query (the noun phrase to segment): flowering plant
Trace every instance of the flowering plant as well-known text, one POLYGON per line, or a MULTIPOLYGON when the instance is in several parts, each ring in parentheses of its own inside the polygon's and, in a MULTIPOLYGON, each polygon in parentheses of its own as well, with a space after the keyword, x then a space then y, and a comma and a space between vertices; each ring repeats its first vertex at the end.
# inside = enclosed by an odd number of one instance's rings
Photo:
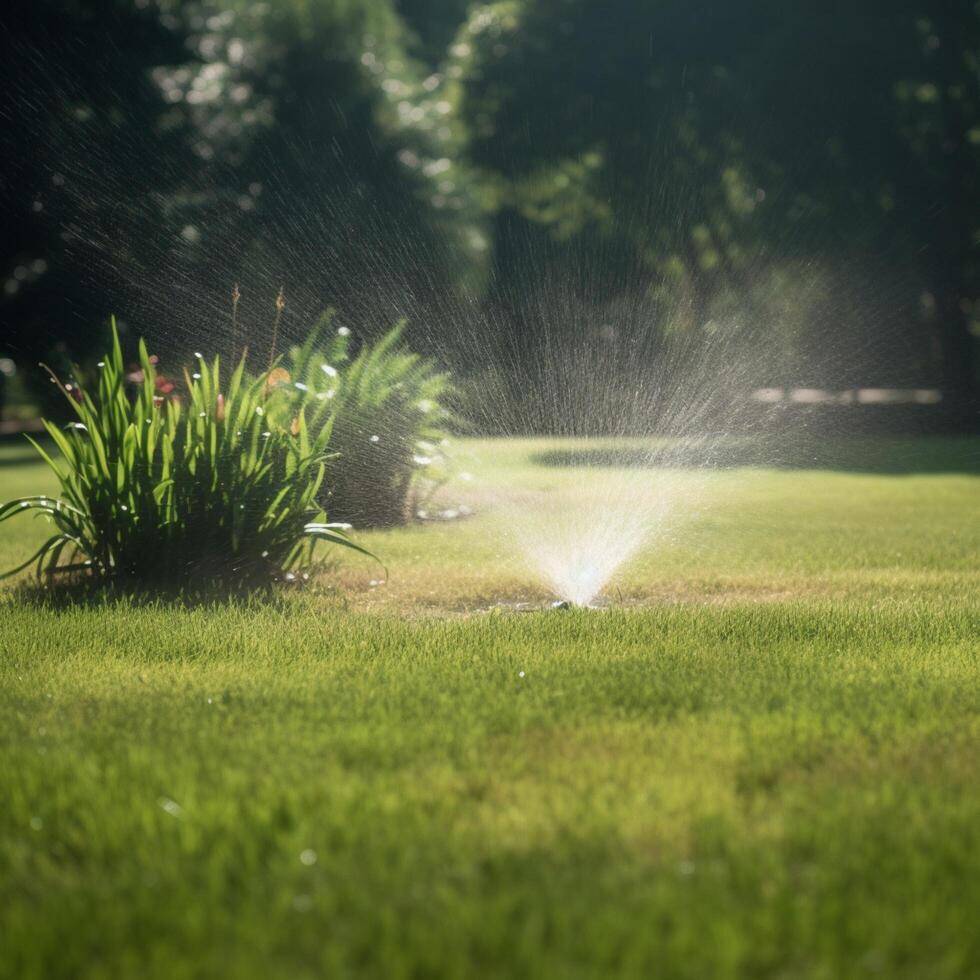
POLYGON ((249 380, 240 361, 221 391, 219 358, 210 363, 198 354, 195 372, 185 373, 182 397, 176 397, 174 382, 162 376, 141 340, 137 369, 126 371, 114 324, 111 352, 100 363, 96 384, 67 387, 53 377, 73 408, 75 418, 64 430, 48 420, 44 425, 62 456, 58 460, 32 439, 35 448, 57 475, 62 489, 57 499, 41 495, 16 499, 0 506, 0 522, 28 512, 52 522, 53 531, 33 556, 7 575, 35 564, 39 576, 79 573, 128 582, 247 588, 290 575, 290 570, 310 558, 318 540, 369 553, 346 537, 346 525, 327 523, 318 497, 328 458, 329 426, 319 426, 311 439, 303 410, 286 417, 276 409, 268 374, 249 380))

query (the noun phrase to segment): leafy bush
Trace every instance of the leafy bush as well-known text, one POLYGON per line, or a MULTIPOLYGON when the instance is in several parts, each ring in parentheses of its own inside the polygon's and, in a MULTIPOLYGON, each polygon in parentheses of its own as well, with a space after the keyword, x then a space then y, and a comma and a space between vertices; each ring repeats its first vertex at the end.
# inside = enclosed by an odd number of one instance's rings
POLYGON ((279 408, 267 375, 248 380, 240 362, 222 393, 218 358, 209 364, 199 356, 195 373, 185 374, 183 395, 178 395, 174 383, 159 373, 141 341, 138 369, 127 375, 115 328, 111 353, 102 361, 95 391, 57 382, 77 417, 64 431, 49 421, 44 425, 65 459, 56 462, 36 441, 33 445, 60 478, 61 499, 38 496, 13 500, 0 507, 0 522, 26 512, 50 519, 55 531, 29 560, 7 574, 36 563, 38 575, 88 571, 104 579, 143 584, 183 584, 238 589, 268 583, 309 558, 318 539, 364 551, 345 536, 341 525, 327 524, 317 500, 326 464, 330 425, 320 423, 312 440, 302 411, 287 417, 279 408), (127 381, 136 388, 134 397, 127 390, 127 381))
POLYGON ((319 499, 333 517, 360 527, 403 524, 420 494, 433 490, 446 478, 445 460, 441 450, 450 416, 445 403, 451 391, 448 375, 439 371, 433 362, 405 349, 402 340, 405 323, 399 323, 375 343, 366 344, 351 358, 349 332, 344 328, 330 332, 331 315, 326 313, 304 344, 292 350, 281 380, 305 409, 311 432, 330 432, 330 446, 337 456, 328 466, 327 479, 319 499))

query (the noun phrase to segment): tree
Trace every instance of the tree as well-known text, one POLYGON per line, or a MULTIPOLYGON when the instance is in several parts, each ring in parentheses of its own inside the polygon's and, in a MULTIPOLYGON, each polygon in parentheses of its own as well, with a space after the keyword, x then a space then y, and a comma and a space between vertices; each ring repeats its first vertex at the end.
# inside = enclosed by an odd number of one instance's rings
POLYGON ((203 346, 206 338, 239 351, 247 336, 228 337, 231 287, 242 283, 242 322, 252 322, 256 341, 267 342, 273 297, 285 285, 288 329, 300 330, 326 305, 336 305, 368 331, 385 328, 404 313, 421 323, 434 298, 479 285, 483 257, 478 214, 453 154, 427 68, 406 55, 406 31, 390 0, 253 3, 110 0, 41 1, 3 14, 8 84, 3 171, 5 294, 3 344, 22 364, 82 358, 112 311, 137 324, 164 353, 203 346))
MULTIPOLYGON (((385 328, 401 316, 422 324, 435 302, 479 280, 483 255, 472 243, 479 217, 452 149, 427 69, 407 56, 404 26, 388 0, 356 5, 334 0, 264 4, 203 2, 175 7, 189 27, 195 60, 158 78, 196 134, 197 171, 187 185, 185 213, 196 239, 181 274, 193 294, 208 297, 203 312, 226 323, 229 284, 240 280, 245 300, 259 295, 267 304, 284 284, 294 330, 308 324, 327 305, 369 333, 385 328), (215 281, 225 284, 220 294, 211 287, 215 281)), ((264 316, 254 329, 259 334, 268 327, 264 316)))
MULTIPOLYGON (((475 8, 454 49, 470 157, 493 191, 496 283, 526 285, 529 269, 550 262, 552 291, 579 290, 601 305, 633 296, 656 300, 651 314, 666 328, 701 329, 750 320, 766 326, 768 351, 759 379, 828 385, 942 383, 949 401, 967 412, 976 386, 976 355, 966 316, 976 303, 977 125, 977 7, 943 2, 927 17, 919 0, 814 6, 763 0, 637 3, 572 0, 547 6, 513 1, 475 8), (919 313, 923 300, 933 322, 919 313)), ((496 300, 520 323, 522 299, 504 295, 496 300)))
POLYGON ((136 316, 156 284, 162 243, 176 232, 168 218, 166 200, 175 187, 174 173, 186 158, 181 130, 168 119, 165 104, 150 77, 150 68, 185 56, 181 36, 163 25, 151 10, 120 0, 38 0, 31 4, 10 4, 1 16, 5 102, 0 109, 0 201, 5 219, 0 228, 0 257, 4 286, 0 310, 0 346, 17 360, 43 394, 52 390, 36 363, 43 359, 62 371, 88 353, 113 309, 136 316))

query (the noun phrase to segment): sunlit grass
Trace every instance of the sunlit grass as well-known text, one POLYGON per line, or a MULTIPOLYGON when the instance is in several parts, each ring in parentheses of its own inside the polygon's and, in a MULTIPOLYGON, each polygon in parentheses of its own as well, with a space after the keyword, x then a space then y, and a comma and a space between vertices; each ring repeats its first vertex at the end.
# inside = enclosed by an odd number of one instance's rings
MULTIPOLYGON (((615 577, 605 594, 610 601, 627 603, 785 601, 806 596, 824 599, 891 602, 930 595, 970 603, 979 586, 977 555, 980 551, 980 480, 968 471, 970 460, 980 461, 976 440, 866 440, 866 451, 845 444, 842 453, 850 462, 894 459, 910 469, 901 475, 823 470, 741 468, 711 471, 676 471, 669 475, 672 492, 685 503, 675 507, 663 533, 615 577), (915 473, 916 450, 924 454, 934 472, 915 473)), ((387 584, 381 584, 378 566, 358 557, 331 555, 331 568, 320 580, 327 604, 340 598, 346 606, 409 615, 476 611, 495 603, 544 602, 552 597, 522 561, 518 542, 527 525, 548 520, 551 508, 578 503, 605 480, 618 488, 616 470, 601 470, 584 480, 580 469, 534 465, 530 459, 552 443, 541 440, 478 440, 461 442, 455 449, 458 468, 467 475, 442 492, 442 507, 469 506, 474 515, 451 521, 434 521, 385 532, 355 532, 356 540, 372 548, 391 570, 387 584)), ((54 490, 54 485, 42 468, 27 464, 0 468, 4 498, 54 490)), ((44 539, 42 525, 0 527, 0 553, 16 564, 44 539)), ((30 459, 29 450, 0 449, 0 458, 30 459)), ((651 493, 665 477, 650 470, 651 493)), ((633 493, 646 477, 642 472, 628 486, 633 493)))
MULTIPOLYGON (((468 501, 477 516, 365 536, 392 569, 390 584, 370 586, 376 568, 347 558, 310 589, 260 603, 62 605, 9 589, 0 593, 0 976, 190 976, 859 977, 968 978, 980 956, 974 916, 980 904, 980 696, 976 478, 963 472, 899 475, 804 471, 724 471, 676 478, 708 483, 690 520, 620 574, 605 610, 521 613, 489 606, 550 599, 515 559, 493 510, 509 492, 529 486, 547 496, 586 491, 575 471, 530 466, 531 445, 508 442, 464 445, 472 478, 449 492, 445 505, 468 501)), ((42 472, 32 464, 0 468, 4 496, 40 489, 42 472)), ((0 539, 3 557, 31 548, 30 527, 0 539)))

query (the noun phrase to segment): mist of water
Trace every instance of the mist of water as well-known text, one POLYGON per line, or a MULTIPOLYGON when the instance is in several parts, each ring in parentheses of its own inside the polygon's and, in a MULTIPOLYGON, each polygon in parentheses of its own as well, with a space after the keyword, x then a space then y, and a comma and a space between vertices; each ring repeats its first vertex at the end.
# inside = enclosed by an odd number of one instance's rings
MULTIPOLYGON (((610 310, 590 305, 552 285, 539 320, 528 327, 538 342, 518 351, 494 351, 487 361, 501 366, 483 377, 476 402, 487 429, 525 438, 548 436, 548 441, 526 443, 531 462, 539 465, 533 486, 502 486, 489 499, 507 541, 530 575, 556 598, 578 606, 593 605, 638 554, 672 542, 706 506, 705 481, 698 475, 727 461, 733 442, 732 431, 763 433, 770 421, 748 397, 751 387, 753 338, 740 326, 710 334, 670 333, 642 303, 610 310)), ((484 451, 492 467, 494 448, 492 441, 484 451)), ((487 325, 482 340, 498 335, 487 325)))
MULTIPOLYGON (((581 257, 580 264, 555 262, 545 245, 528 246, 526 266, 512 282, 495 284, 495 303, 488 305, 464 290, 417 293, 409 283, 425 282, 435 262, 427 236, 392 222, 384 201, 372 202, 359 193, 356 173, 347 186, 330 187, 307 208, 297 209, 271 169, 250 184, 249 198, 226 212, 213 208, 206 226, 156 244, 152 282, 170 284, 148 291, 138 269, 118 269, 120 313, 135 335, 149 330, 164 357, 195 349, 236 359, 247 344, 263 361, 303 338, 315 317, 344 283, 338 326, 350 324, 356 334, 376 336, 401 317, 409 319, 412 346, 452 367, 467 365, 465 413, 477 433, 556 437, 559 456, 537 461, 571 479, 572 488, 510 487, 486 495, 486 507, 505 529, 505 540, 531 576, 557 597, 582 606, 594 602, 638 553, 674 537, 705 505, 692 480, 677 481, 676 469, 707 469, 725 459, 731 430, 765 432, 766 421, 746 399, 753 385, 766 381, 753 361, 764 350, 765 324, 692 322, 691 311, 652 302, 657 286, 650 269, 581 257), (208 252, 208 236, 233 240, 243 205, 266 210, 262 249, 243 236, 241 251, 208 252), (275 296, 283 286, 287 301, 276 350, 269 353, 275 296), (230 316, 234 282, 241 281, 239 317, 230 316), (291 269, 304 269, 301 282, 289 278, 291 269), (515 331, 514 315, 526 318, 515 331), (136 296, 141 306, 124 308, 136 296)), ((102 178, 97 151, 68 162, 50 179, 93 204, 105 203, 115 222, 140 227, 144 218, 139 200, 102 178)), ((95 227, 66 229, 109 262, 116 254, 95 227)), ((215 192, 187 173, 188 197, 215 192)), ((302 148, 281 146, 281 154, 302 153, 302 148)))

